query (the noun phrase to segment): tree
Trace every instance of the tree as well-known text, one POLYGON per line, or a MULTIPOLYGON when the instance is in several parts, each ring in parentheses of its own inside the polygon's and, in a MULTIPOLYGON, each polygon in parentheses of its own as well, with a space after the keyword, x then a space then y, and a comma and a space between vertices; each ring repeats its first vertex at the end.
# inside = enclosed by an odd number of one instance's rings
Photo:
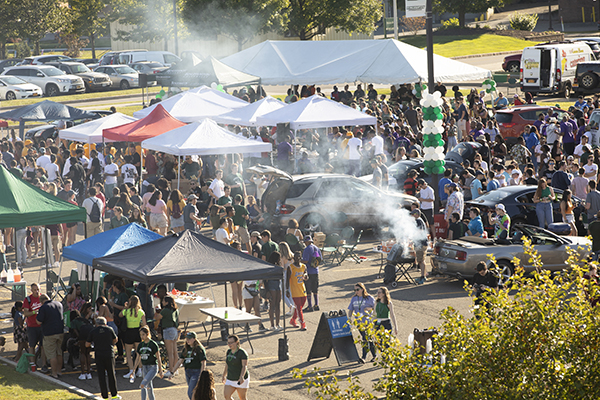
POLYGON ((283 32, 287 21, 285 12, 289 0, 231 0, 227 1, 217 0, 187 0, 183 12, 186 21, 199 36, 216 35, 224 35, 230 37, 238 43, 238 51, 242 50, 243 45, 259 33, 274 32, 283 32))
MULTIPOLYGON (((580 259, 575 250, 570 250, 565 270, 554 274, 542 269, 541 258, 526 239, 523 248, 535 268, 531 276, 526 276, 515 259, 515 274, 503 289, 485 294, 483 298, 486 305, 473 307, 473 316, 464 316, 450 307, 441 312, 442 324, 434 341, 431 353, 423 355, 401 344, 386 331, 369 328, 369 332, 382 356, 378 365, 384 369, 382 376, 374 385, 374 391, 385 393, 385 399, 449 399, 458 400, 485 399, 489 400, 520 399, 595 399, 600 397, 600 388, 597 384, 600 373, 600 321, 596 304, 600 299, 599 283, 596 279, 584 279, 584 270, 589 269, 588 260, 580 259)), ((295 377, 308 377, 306 385, 322 399, 373 399, 372 390, 361 386, 355 377, 349 376, 350 388, 342 389, 333 370, 308 376, 308 372, 296 370, 295 377)))
POLYGON ((77 46, 79 42, 79 36, 88 36, 92 52, 92 58, 96 58, 95 43, 98 33, 107 28, 109 21, 106 9, 106 2, 102 0, 69 0, 70 10, 73 16, 72 26, 70 32, 64 31, 65 35, 70 36, 70 39, 65 39, 77 46))
POLYGON ((500 0, 433 0, 433 10, 437 13, 458 13, 459 19, 460 27, 465 27, 465 13, 481 13, 486 12, 489 8, 502 7, 510 1, 500 0))
MULTIPOLYGON (((111 13, 111 19, 116 21, 121 24, 131 26, 128 30, 117 29, 117 39, 138 42, 154 42, 164 40, 164 49, 168 51, 168 40, 174 36, 173 0, 120 0, 113 3, 113 7, 111 13)), ((181 17, 181 12, 177 12, 178 20, 177 30, 179 36, 185 35, 186 30, 181 17)), ((184 0, 175 0, 177 9, 181 10, 184 4, 184 0)))
POLYGON ((383 14, 383 7, 380 0, 290 0, 288 30, 290 34, 297 36, 302 40, 309 40, 318 34, 324 33, 327 28, 334 28, 338 30, 344 30, 350 33, 360 33, 371 34, 375 29, 375 25, 381 18, 383 14))
POLYGON ((6 59, 6 43, 12 38, 18 37, 20 22, 20 17, 25 11, 23 2, 19 0, 0 0, 0 15, 2 15, 2 22, 0 25, 0 59, 6 59))
POLYGON ((23 11, 20 15, 19 28, 19 36, 28 38, 34 42, 34 55, 40 55, 40 46, 39 42, 47 33, 67 29, 71 23, 70 14, 66 5, 59 0, 20 0, 23 4, 23 11))

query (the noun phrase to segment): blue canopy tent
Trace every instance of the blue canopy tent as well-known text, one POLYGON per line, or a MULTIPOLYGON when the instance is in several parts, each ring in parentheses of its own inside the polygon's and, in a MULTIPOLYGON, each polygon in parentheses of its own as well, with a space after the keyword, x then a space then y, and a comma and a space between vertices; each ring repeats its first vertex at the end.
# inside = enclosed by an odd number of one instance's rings
MULTIPOLYGON (((162 236, 143 227, 135 223, 131 223, 121 227, 106 231, 64 248, 62 256, 63 258, 76 261, 87 266, 92 266, 93 259, 136 247, 143 244, 162 238, 162 236)), ((90 281, 90 274, 93 287, 93 275, 89 271, 90 267, 86 267, 86 281, 90 281)), ((89 287, 85 289, 89 290, 89 287)))

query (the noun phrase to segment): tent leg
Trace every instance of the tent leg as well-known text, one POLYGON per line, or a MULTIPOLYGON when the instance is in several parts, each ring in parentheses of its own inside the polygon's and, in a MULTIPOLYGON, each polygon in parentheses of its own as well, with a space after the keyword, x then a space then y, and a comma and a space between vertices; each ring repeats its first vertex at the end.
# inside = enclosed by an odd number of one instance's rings
POLYGON ((226 282, 224 283, 225 287, 225 307, 229 306, 228 305, 228 304, 227 297, 228 299, 227 290, 227 283, 229 282, 226 282))
POLYGON ((209 286, 211 293, 213 301, 215 301, 214 291, 213 290, 212 284, 213 283, 209 282, 209 286))
POLYGON ((293 149, 294 153, 294 174, 297 170, 297 144, 296 146, 297 138, 297 129, 295 129, 294 132, 294 145, 293 149))
POLYGON ((283 336, 285 340, 287 338, 286 333, 286 315, 285 309, 286 305, 285 300, 285 292, 286 294, 285 288, 284 281, 282 278, 281 282, 281 286, 283 290, 282 293, 282 311, 283 331, 283 336))
POLYGON ((51 289, 49 277, 50 257, 48 242, 47 237, 47 233, 48 229, 44 228, 42 237, 43 241, 43 247, 45 247, 45 255, 46 279, 46 292, 51 298, 51 289))
POLYGON ((143 148, 140 143, 141 150, 140 148, 141 155, 140 153, 141 159, 140 171, 139 182, 139 193, 141 196, 142 192, 143 180, 144 160, 144 155, 143 148))
POLYGON ((178 177, 177 186, 177 190, 179 190, 180 186, 180 168, 181 160, 179 155, 178 158, 178 177))

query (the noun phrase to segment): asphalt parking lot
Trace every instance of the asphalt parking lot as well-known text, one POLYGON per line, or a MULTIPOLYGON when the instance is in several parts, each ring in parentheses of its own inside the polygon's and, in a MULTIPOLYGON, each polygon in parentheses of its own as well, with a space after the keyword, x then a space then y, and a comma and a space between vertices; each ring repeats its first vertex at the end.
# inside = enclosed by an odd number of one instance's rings
MULTIPOLYGON (((318 367, 324 370, 337 369, 342 372, 352 371, 359 376, 363 385, 368 385, 382 375, 381 369, 370 364, 349 364, 339 367, 333 354, 328 358, 306 362, 321 313, 313 312, 305 314, 308 330, 304 331, 287 326, 286 334, 289 340, 289 361, 278 361, 278 339, 283 337, 283 332, 259 332, 255 324, 250 336, 254 351, 252 355, 243 333, 241 346, 249 352, 249 368, 251 379, 251 387, 248 393, 248 399, 298 399, 315 398, 307 393, 303 382, 292 378, 291 372, 294 368, 309 369, 318 367)), ((425 328, 440 325, 439 312, 450 305, 465 315, 469 312, 471 300, 462 288, 462 283, 451 279, 439 278, 430 280, 422 285, 416 286, 403 281, 395 288, 390 288, 399 327, 398 339, 406 344, 408 335, 416 328, 425 328)), ((349 259, 339 265, 326 264, 320 267, 320 302, 321 312, 344 309, 348 307, 355 283, 362 281, 373 295, 382 284, 382 279, 377 279, 381 256, 372 250, 378 243, 368 231, 358 247, 358 253, 365 258, 360 264, 349 259)), ((207 348, 208 366, 216 375, 217 391, 221 397, 223 387, 220 383, 227 347, 220 339, 219 331, 215 331, 207 348)), ((157 399, 185 399, 188 390, 182 373, 171 380, 155 378, 154 385, 157 399)), ((126 400, 140 399, 138 377, 133 385, 121 376, 127 372, 125 365, 118 365, 117 377, 119 393, 126 400)), ((80 372, 68 367, 61 380, 98 395, 100 391, 95 372, 92 380, 82 381, 77 380, 80 372)), ((0 334, 7 338, 7 345, 2 355, 11 359, 16 348, 12 340, 12 319, 3 317, 0 321, 0 334)), ((42 259, 38 258, 25 268, 25 279, 29 282, 42 280, 42 259)), ((9 313, 13 303, 7 290, 0 290, 0 313, 9 313)), ((223 285, 213 285, 212 290, 217 306, 225 306, 223 285)), ((208 284, 192 285, 192 290, 203 297, 212 297, 208 284)), ((201 342, 206 346, 207 338, 201 325, 191 323, 190 329, 196 331, 201 342)), ((71 268, 75 268, 75 262, 63 262, 62 274, 65 280, 71 268)), ((263 313, 263 323, 268 327, 268 314, 263 313)), ((414 278, 420 275, 415 269, 409 272, 414 278)), ((426 263, 429 271, 430 266, 427 258, 426 263)), ((9 262, 14 257, 10 253, 9 262)), ((236 333, 242 332, 238 327, 236 333)))

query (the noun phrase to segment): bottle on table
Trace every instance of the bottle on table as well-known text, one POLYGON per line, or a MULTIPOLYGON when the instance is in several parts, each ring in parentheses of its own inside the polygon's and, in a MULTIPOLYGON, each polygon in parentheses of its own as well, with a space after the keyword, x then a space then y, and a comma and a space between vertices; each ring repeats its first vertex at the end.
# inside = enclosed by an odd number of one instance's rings
POLYGON ((10 266, 8 271, 7 272, 7 282, 10 283, 14 283, 14 272, 12 268, 12 266, 10 266))
POLYGON ((22 276, 22 274, 18 266, 16 266, 14 273, 14 282, 21 282, 22 276))
POLYGON ((5 268, 3 265, 2 270, 0 273, 0 283, 7 283, 7 273, 5 268))

